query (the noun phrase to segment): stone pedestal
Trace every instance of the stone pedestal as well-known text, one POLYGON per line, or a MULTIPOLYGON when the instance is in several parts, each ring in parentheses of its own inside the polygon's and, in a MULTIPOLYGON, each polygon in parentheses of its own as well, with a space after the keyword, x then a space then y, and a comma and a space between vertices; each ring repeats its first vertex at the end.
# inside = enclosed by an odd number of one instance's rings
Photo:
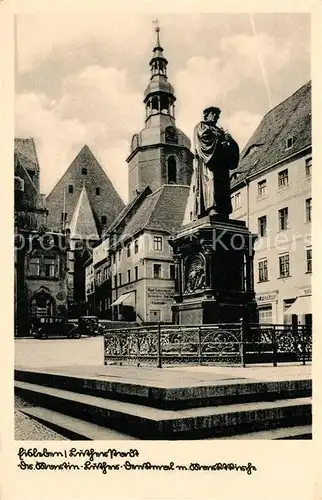
POLYGON ((170 241, 174 254, 176 270, 175 303, 172 309, 173 313, 173 320, 175 324, 195 324, 228 323, 238 322, 242 318, 248 322, 257 322, 257 308, 255 300, 253 271, 254 245, 256 238, 248 229, 244 221, 230 220, 224 220, 217 216, 206 216, 183 227, 170 241))

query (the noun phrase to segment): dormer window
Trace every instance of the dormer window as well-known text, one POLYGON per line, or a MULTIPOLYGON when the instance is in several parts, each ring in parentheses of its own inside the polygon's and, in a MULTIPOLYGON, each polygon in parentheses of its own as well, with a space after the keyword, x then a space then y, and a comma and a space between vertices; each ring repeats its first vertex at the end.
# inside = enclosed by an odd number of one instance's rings
POLYGON ((288 149, 292 148, 295 142, 295 138, 292 136, 291 136, 286 139, 286 149, 288 149))
POLYGON ((255 143, 251 145, 250 145, 247 150, 245 154, 244 153, 244 158, 245 158, 250 155, 254 153, 254 152, 258 150, 258 148, 259 148, 265 144, 263 143, 255 143))

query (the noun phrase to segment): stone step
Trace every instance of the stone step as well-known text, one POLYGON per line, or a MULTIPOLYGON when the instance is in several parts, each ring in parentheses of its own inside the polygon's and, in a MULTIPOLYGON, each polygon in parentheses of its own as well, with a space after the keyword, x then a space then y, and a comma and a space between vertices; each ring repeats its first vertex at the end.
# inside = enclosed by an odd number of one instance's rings
POLYGON ((311 424, 311 397, 280 400, 232 404, 219 406, 210 406, 173 411, 149 407, 132 403, 118 401, 20 381, 15 381, 15 387, 16 393, 26 399, 38 405, 67 415, 121 431, 143 439, 199 439, 211 436, 228 435, 265 430, 272 428, 311 424))
POLYGON ((227 379, 223 377, 216 380, 201 380, 195 381, 183 378, 174 382, 163 380, 164 388, 158 380, 152 380, 152 377, 132 380, 128 377, 110 374, 105 377, 98 374, 77 375, 70 373, 56 373, 48 371, 41 371, 19 369, 15 371, 15 380, 76 392, 120 401, 124 401, 167 410, 176 410, 188 408, 257 401, 272 401, 280 399, 287 399, 312 396, 312 383, 310 379, 258 381, 233 377, 227 379))
MULTIPOLYGON (((74 440, 136 440, 137 438, 123 433, 94 424, 63 414, 44 408, 25 408, 19 411, 36 420, 42 424, 69 439, 74 440)), ((253 432, 240 435, 228 436, 211 438, 209 439, 260 440, 280 440, 303 439, 312 439, 312 425, 301 425, 303 426, 286 427, 264 431, 253 432)))
POLYGON ((47 427, 72 440, 135 440, 136 438, 126 434, 110 429, 73 417, 46 408, 34 407, 29 408, 24 408, 20 409, 21 412, 41 423, 47 427))
POLYGON ((300 425, 302 426, 287 427, 283 427, 276 429, 272 429, 264 431, 252 432, 234 436, 219 437, 219 439, 232 440, 230 439, 239 440, 280 440, 303 439, 312 439, 312 425, 300 425))

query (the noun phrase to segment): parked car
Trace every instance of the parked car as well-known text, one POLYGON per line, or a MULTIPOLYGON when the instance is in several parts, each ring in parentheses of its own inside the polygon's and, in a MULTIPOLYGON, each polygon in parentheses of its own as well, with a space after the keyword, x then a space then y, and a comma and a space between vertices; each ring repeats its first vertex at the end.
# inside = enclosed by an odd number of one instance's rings
POLYGON ((35 338, 61 337, 74 338, 81 338, 81 333, 78 327, 77 323, 72 322, 68 322, 67 318, 61 317, 45 316, 41 317, 33 318, 31 322, 32 324, 31 330, 34 337, 35 338))
POLYGON ((102 333, 102 328, 99 324, 98 318, 95 316, 81 316, 78 320, 78 328, 81 335, 97 336, 98 335, 102 333))

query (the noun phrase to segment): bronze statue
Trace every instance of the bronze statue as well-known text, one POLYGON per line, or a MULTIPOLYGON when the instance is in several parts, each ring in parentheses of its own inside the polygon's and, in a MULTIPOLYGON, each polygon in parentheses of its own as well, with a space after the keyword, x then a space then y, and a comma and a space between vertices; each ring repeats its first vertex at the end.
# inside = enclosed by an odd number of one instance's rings
POLYGON ((230 134, 217 126, 217 122, 221 111, 218 107, 209 107, 203 111, 204 119, 195 128, 194 133, 194 137, 196 152, 196 178, 195 213, 198 219, 208 214, 217 214, 227 219, 232 211, 230 192, 230 170, 234 169, 238 166, 239 158, 239 147, 230 134))

